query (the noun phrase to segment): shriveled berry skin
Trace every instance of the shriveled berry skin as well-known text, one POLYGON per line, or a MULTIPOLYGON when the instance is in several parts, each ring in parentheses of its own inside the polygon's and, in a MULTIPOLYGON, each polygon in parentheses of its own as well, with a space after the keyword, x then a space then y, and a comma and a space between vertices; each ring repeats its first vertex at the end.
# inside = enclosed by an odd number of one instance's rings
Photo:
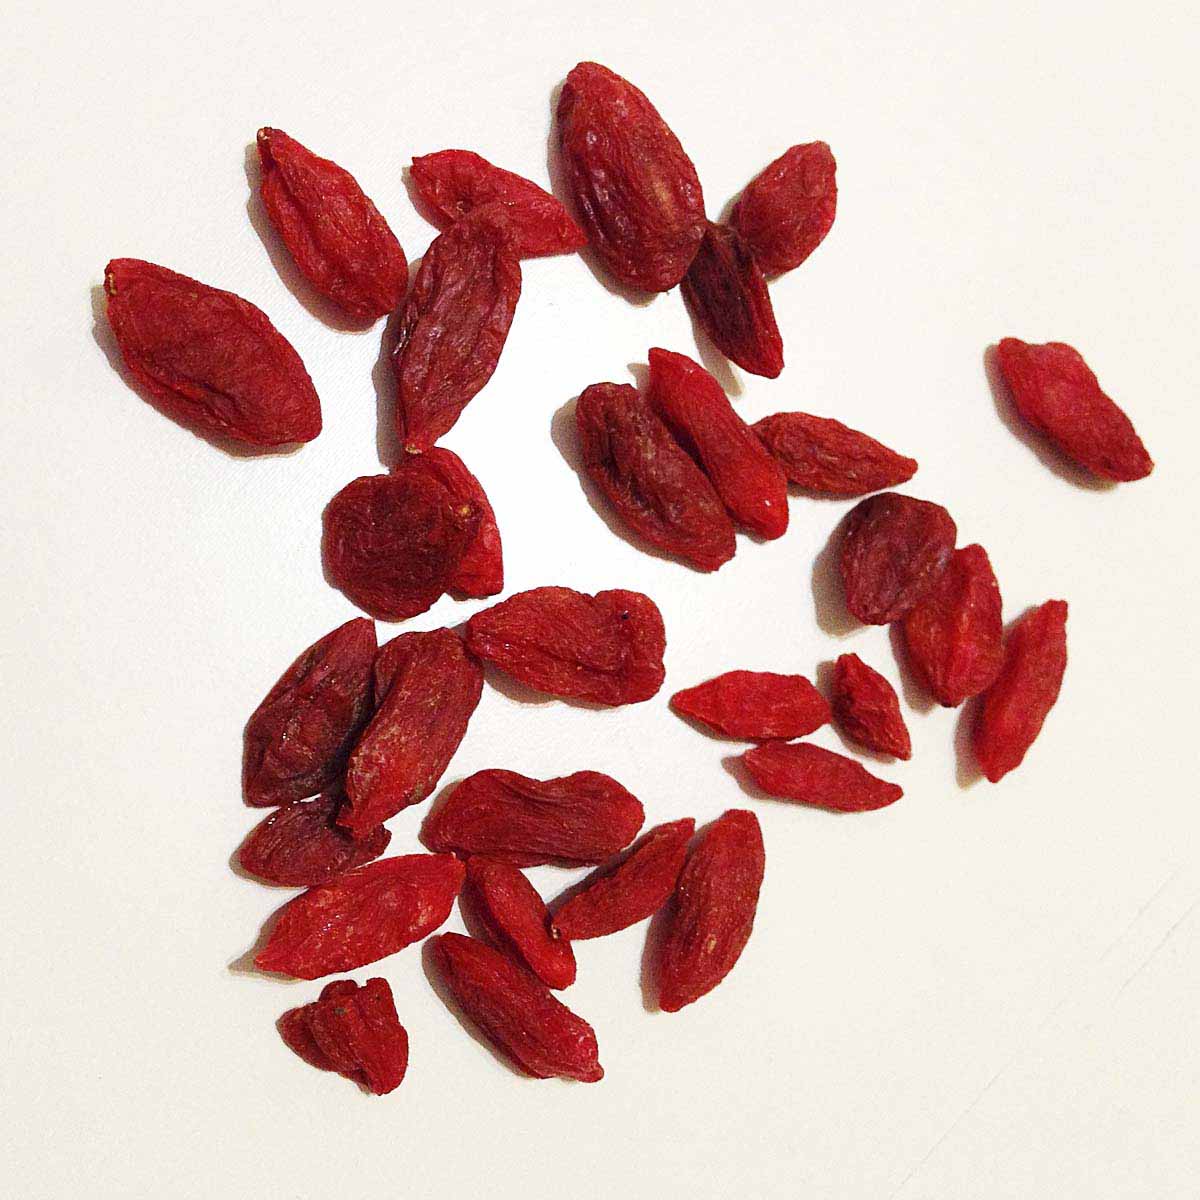
POLYGON ((363 476, 349 483, 330 500, 324 512, 322 549, 328 577, 354 603, 380 620, 399 621, 425 612, 450 588, 466 554, 476 541, 482 513, 449 489, 432 471, 399 471, 391 475, 363 476))
POLYGON ((583 62, 571 70, 563 86, 557 109, 557 133, 567 187, 578 217, 595 251, 615 278, 629 288, 653 292, 667 291, 681 281, 698 249, 705 227, 704 200, 696 170, 676 137, 644 94, 629 82, 597 63, 583 62))
POLYGON ((463 865, 453 855, 419 854, 382 859, 353 870, 326 884, 311 888, 284 905, 267 943, 254 960, 259 969, 309 980, 354 969, 388 956, 427 936, 446 920, 466 874, 463 865))
POLYGON ((269 218, 299 268, 315 289, 352 317, 362 321, 374 320, 393 311, 403 299, 408 283, 408 265, 403 251, 392 230, 352 176, 337 164, 316 155, 281 130, 266 127, 258 131, 257 142, 261 166, 261 195, 269 218))
POLYGON ((285 1044, 312 1066, 339 1073, 377 1095, 388 1094, 400 1085, 407 1070, 409 1051, 407 1032, 398 1020, 390 987, 383 978, 371 978, 361 987, 351 980, 334 981, 323 989, 318 1000, 283 1014, 278 1025, 285 1044))
POLYGON ((737 229, 766 275, 777 275, 798 267, 823 240, 834 222, 837 202, 836 163, 829 146, 822 141, 792 147, 767 167, 747 185, 733 209, 730 223, 737 229))
POLYGON ((585 245, 588 239, 559 200, 526 178, 496 166, 477 154, 466 150, 450 149, 412 159, 411 175, 421 200, 435 215, 440 228, 446 228, 484 205, 499 204, 510 227, 518 255, 524 258, 573 252, 585 245))
POLYGON ((986 778, 993 784, 1020 765, 1059 695, 1067 661, 1066 624, 1068 609, 1067 602, 1053 599, 1026 613, 1013 627, 1005 644, 1003 665, 997 679, 984 694, 973 733, 974 753, 986 778))
POLYGON ((904 483, 917 472, 917 461, 901 455, 867 435, 848 427, 836 420, 799 412, 785 412, 763 418, 751 428, 784 471, 789 481, 808 491, 823 495, 856 497, 904 483))
POLYGON ((774 796, 840 812, 859 812, 882 808, 900 799, 903 793, 899 786, 879 779, 869 773, 856 761, 809 743, 769 742, 746 751, 742 758, 754 782, 765 791, 774 796))
POLYGON ((526 867, 550 863, 582 865, 601 863, 624 848, 637 836, 645 817, 641 802, 613 778, 593 770, 541 781, 506 770, 482 770, 462 781, 426 819, 422 829, 422 840, 431 850, 471 855, 480 854, 516 866, 526 867))
POLYGON ((765 866, 765 855, 760 827, 754 814, 745 810, 730 810, 703 831, 680 874, 658 958, 659 1008, 674 1013, 712 991, 734 968, 752 932, 765 866))
POLYGON ((746 371, 769 378, 776 378, 784 368, 783 345, 763 273, 736 231, 730 227, 709 222, 700 247, 682 283, 682 291, 689 308, 715 346, 728 358, 746 371))
POLYGON ((448 932, 433 940, 434 961, 438 974, 464 1014, 489 1042, 526 1073, 536 1078, 558 1077, 593 1083, 604 1077, 593 1027, 557 1000, 539 979, 500 952, 475 939, 448 932))
POLYGON ((336 791, 315 799, 293 801, 271 814, 252 830, 238 852, 239 865, 248 873, 267 882, 287 886, 307 887, 324 883, 383 854, 392 836, 382 825, 368 831, 357 840, 334 822, 343 797, 336 791))
POLYGON ((716 570, 733 556, 735 549, 734 528, 712 484, 684 449, 680 447, 648 401, 631 386, 608 383, 589 386, 576 401, 576 423, 584 468, 623 522, 649 544, 704 571, 716 570))
POLYGON ((402 635, 382 648, 375 681, 386 678, 386 686, 377 710, 350 757, 346 775, 347 802, 337 821, 358 837, 405 808, 424 800, 434 789, 461 741, 482 693, 482 668, 456 633, 446 628, 428 632, 402 635))
POLYGON ((321 433, 320 399, 298 354, 260 309, 242 298, 143 260, 125 258, 111 260, 104 271, 108 319, 128 369, 163 413, 195 432, 254 448, 308 442, 321 433))
POLYGON ((372 665, 376 651, 376 634, 372 621, 358 617, 330 632, 303 652, 273 686, 248 721, 244 732, 243 791, 247 803, 256 806, 279 805, 318 793, 334 781, 341 772, 354 743, 372 713, 372 665))
POLYGON ((839 565, 848 609, 865 624, 887 624, 899 620, 927 593, 944 570, 954 550, 957 533, 956 524, 943 506, 891 492, 868 497, 855 506, 847 517, 839 555, 839 565))
POLYGON ((1018 412, 1025 422, 1049 439, 1067 458, 1101 478, 1117 481, 1134 481, 1150 475, 1154 464, 1128 416, 1103 390, 1079 352, 1064 343, 1029 344, 1012 337, 999 342, 996 359, 1018 412))
POLYGON ((519 869, 510 864, 480 856, 472 856, 467 863, 467 895, 494 943, 531 971, 549 988, 560 989, 570 986, 576 978, 576 962, 569 944, 556 939, 550 934, 548 910, 540 895, 519 869))
POLYGON ((1002 638, 1003 632, 1001 592, 986 552, 979 544, 956 549, 941 576, 903 620, 903 631, 909 662, 924 685, 941 705, 953 707, 986 690, 998 675, 1003 659, 1002 638))
POLYGON ((670 701, 672 709, 729 737, 757 741, 803 737, 829 722, 831 715, 829 704, 809 680, 802 676, 735 670, 675 694, 670 701))
POLYGON ((867 749, 906 760, 911 758, 911 739, 902 715, 896 692, 886 678, 865 663, 856 654, 843 654, 836 660, 832 685, 832 707, 835 722, 843 734, 867 749))
POLYGON ((628 855, 612 866, 604 866, 576 893, 557 910, 552 921, 552 930, 557 937, 568 941, 590 939, 617 932, 652 916, 666 904, 675 888, 695 826, 694 819, 686 818, 651 829, 628 855))
POLYGON ((455 424, 465 405, 484 387, 496 368, 511 325, 522 284, 520 263, 504 215, 490 205, 459 221, 435 240, 424 255, 410 294, 401 311, 399 334, 393 353, 393 366, 397 380, 397 423, 406 450, 415 453, 428 449, 455 424))
POLYGON ((694 457, 709 478, 732 520, 764 539, 774 539, 785 533, 788 523, 787 485, 782 471, 747 424, 735 412, 719 382, 700 365, 684 355, 656 348, 649 350, 649 402, 681 445, 694 457))
POLYGON ((663 661, 666 639, 661 614, 652 600, 643 594, 619 589, 588 595, 565 587, 541 587, 517 594, 473 616, 467 623, 467 645, 473 654, 492 663, 527 686, 552 695, 614 706, 645 701, 659 692, 665 675, 663 661))

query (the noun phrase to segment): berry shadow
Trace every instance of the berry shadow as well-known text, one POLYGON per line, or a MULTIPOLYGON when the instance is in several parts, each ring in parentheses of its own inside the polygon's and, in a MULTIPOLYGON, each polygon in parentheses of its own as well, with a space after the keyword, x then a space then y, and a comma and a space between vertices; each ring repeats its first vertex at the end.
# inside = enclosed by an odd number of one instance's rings
POLYGON ((661 1011, 658 1001, 659 987, 659 964, 661 960, 661 952, 675 906, 673 896, 648 922, 641 960, 639 976, 639 986, 643 1009, 649 1013, 656 1013, 661 1011))
MULTIPOLYGON (((286 986, 309 982, 273 972, 263 971, 255 965, 255 958, 266 946, 286 905, 286 901, 265 919, 252 946, 226 965, 231 974, 252 976, 286 986)), ((294 889, 298 894, 304 889, 294 889)), ((263 882, 256 879, 257 884, 263 882)))
MULTIPOLYGON (((394 351, 399 335, 401 312, 398 308, 384 323, 381 335, 380 350, 372 371, 372 382, 376 397, 376 449, 381 464, 390 471, 402 462, 405 456, 397 421, 397 383, 392 361, 394 351)), ((414 273, 419 267, 419 259, 413 266, 414 273)))
POLYGON ((844 638, 858 630, 861 626, 847 609, 838 564, 838 558, 843 531, 844 519, 834 529, 825 545, 816 557, 813 564, 811 589, 816 623, 823 632, 833 637, 844 638))
POLYGON ((936 700, 926 689, 913 667, 908 653, 906 640, 903 634, 903 622, 895 622, 889 626, 889 639, 900 678, 900 690, 906 704, 916 712, 923 715, 932 711, 936 706, 936 700))
POLYGON ((980 702, 978 698, 973 698, 966 701, 961 708, 955 727, 954 744, 956 763, 956 782, 963 791, 972 788, 984 778, 973 750, 973 730, 980 702))

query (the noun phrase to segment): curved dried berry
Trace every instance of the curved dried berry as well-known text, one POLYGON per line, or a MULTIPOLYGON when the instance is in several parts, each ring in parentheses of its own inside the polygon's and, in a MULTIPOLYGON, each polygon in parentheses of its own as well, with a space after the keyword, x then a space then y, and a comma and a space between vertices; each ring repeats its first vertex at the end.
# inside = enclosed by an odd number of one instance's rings
POLYGON ((899 786, 879 779, 868 772, 856 761, 809 743, 770 742, 753 748, 741 756, 755 784, 771 795, 841 812, 856 812, 873 810, 892 804, 904 794, 899 786))
POLYGON ((830 706, 809 680, 802 676, 735 670, 675 694, 669 703, 676 711, 730 737, 755 741, 804 737, 831 720, 830 706))
POLYGON ((832 706, 835 723, 844 735, 867 749, 906 760, 911 757, 911 739, 902 715, 896 692, 886 678, 865 663, 856 654, 843 654, 836 660, 832 686, 832 706))

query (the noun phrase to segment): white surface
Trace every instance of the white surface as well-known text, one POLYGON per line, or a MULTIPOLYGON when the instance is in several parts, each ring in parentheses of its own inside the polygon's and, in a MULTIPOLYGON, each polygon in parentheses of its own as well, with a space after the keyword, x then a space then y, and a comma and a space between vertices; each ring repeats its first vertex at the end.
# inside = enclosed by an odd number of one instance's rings
MULTIPOLYGON (((136 5, 7 7, 2 39, 5 198, 3 554, 6 806, 0 958, 0 1192, 20 1197, 654 1196, 898 1200, 1174 1200, 1195 1195, 1200 1162, 1200 871, 1196 865, 1197 347, 1197 21, 1194 5, 711 4, 563 5, 495 5, 136 5), (763 821, 769 865, 755 937, 727 985, 676 1017, 643 1012, 638 982, 643 929, 580 947, 580 980, 566 998, 597 1027, 607 1079, 595 1088, 519 1079, 463 1033, 426 983, 417 949, 355 974, 386 974, 413 1042, 409 1078, 392 1098, 373 1100, 288 1054, 272 1022, 318 989, 229 971, 285 894, 233 875, 226 860, 258 815, 239 800, 240 733, 245 717, 296 651, 354 611, 321 577, 320 507, 350 477, 377 471, 375 366, 382 330, 346 334, 323 325, 283 283, 248 216, 244 153, 261 123, 281 126, 354 171, 416 259, 432 235, 407 198, 401 174, 412 154, 463 145, 544 182, 550 93, 579 58, 602 60, 648 90, 697 162, 714 214, 771 158, 795 141, 827 138, 840 162, 837 226, 808 264, 773 289, 790 365, 779 381, 739 378, 744 415, 797 407, 839 416, 921 459, 913 492, 948 503, 963 535, 992 552, 1010 615, 1052 595, 1069 598, 1071 660, 1061 701, 1024 767, 999 787, 957 785, 954 712, 913 713, 914 761, 881 769, 907 790, 892 809, 848 818, 747 798, 721 762, 740 747, 705 738, 667 713, 667 694, 734 665, 807 671, 850 647, 896 679, 885 630, 846 630, 833 603, 815 615, 811 565, 846 505, 796 500, 791 532, 771 546, 740 539, 737 559, 713 578, 640 552, 608 531, 550 437, 553 414, 587 382, 624 379, 653 343, 690 351, 691 329, 677 294, 637 308, 606 291, 579 258, 533 262, 500 370, 445 441, 477 470, 503 522, 509 585, 636 586, 661 602, 670 635, 667 687, 654 703, 607 713, 514 701, 489 688, 447 782, 489 765, 546 775, 583 767, 610 771, 644 798, 650 822, 749 804, 763 821), (108 257, 142 255, 254 299, 298 347, 323 397, 326 432, 294 456, 232 459, 173 425, 133 395, 107 360, 91 307, 108 257), (1004 334, 1074 342, 1133 416, 1158 463, 1151 480, 1114 490, 1086 490, 1046 467, 997 415, 980 362, 985 346, 1004 334)), ((412 628, 461 621, 479 606, 443 602, 412 628)), ((394 851, 412 849, 423 808, 394 820, 394 851)), ((543 869, 534 879, 550 895, 575 876, 543 869)))

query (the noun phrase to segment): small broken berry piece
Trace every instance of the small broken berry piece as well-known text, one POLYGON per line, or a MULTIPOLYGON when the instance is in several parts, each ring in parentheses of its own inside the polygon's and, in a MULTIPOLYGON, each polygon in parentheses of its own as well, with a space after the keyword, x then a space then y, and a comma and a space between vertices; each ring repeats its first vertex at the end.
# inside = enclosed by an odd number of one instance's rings
POLYGON ((746 751, 741 758, 755 783, 770 795, 836 811, 857 812, 873 810, 892 804, 903 795, 901 787, 874 777, 854 760, 809 743, 769 742, 746 751))
POLYGON ((804 676, 735 670, 675 694, 669 703, 676 711, 730 737, 757 741, 804 737, 831 720, 830 707, 819 691, 804 676))
POLYGON ((844 735, 867 749, 906 760, 911 758, 911 742, 895 690, 885 677, 866 664, 856 654, 843 654, 836 660, 832 685, 832 706, 835 723, 844 735))

